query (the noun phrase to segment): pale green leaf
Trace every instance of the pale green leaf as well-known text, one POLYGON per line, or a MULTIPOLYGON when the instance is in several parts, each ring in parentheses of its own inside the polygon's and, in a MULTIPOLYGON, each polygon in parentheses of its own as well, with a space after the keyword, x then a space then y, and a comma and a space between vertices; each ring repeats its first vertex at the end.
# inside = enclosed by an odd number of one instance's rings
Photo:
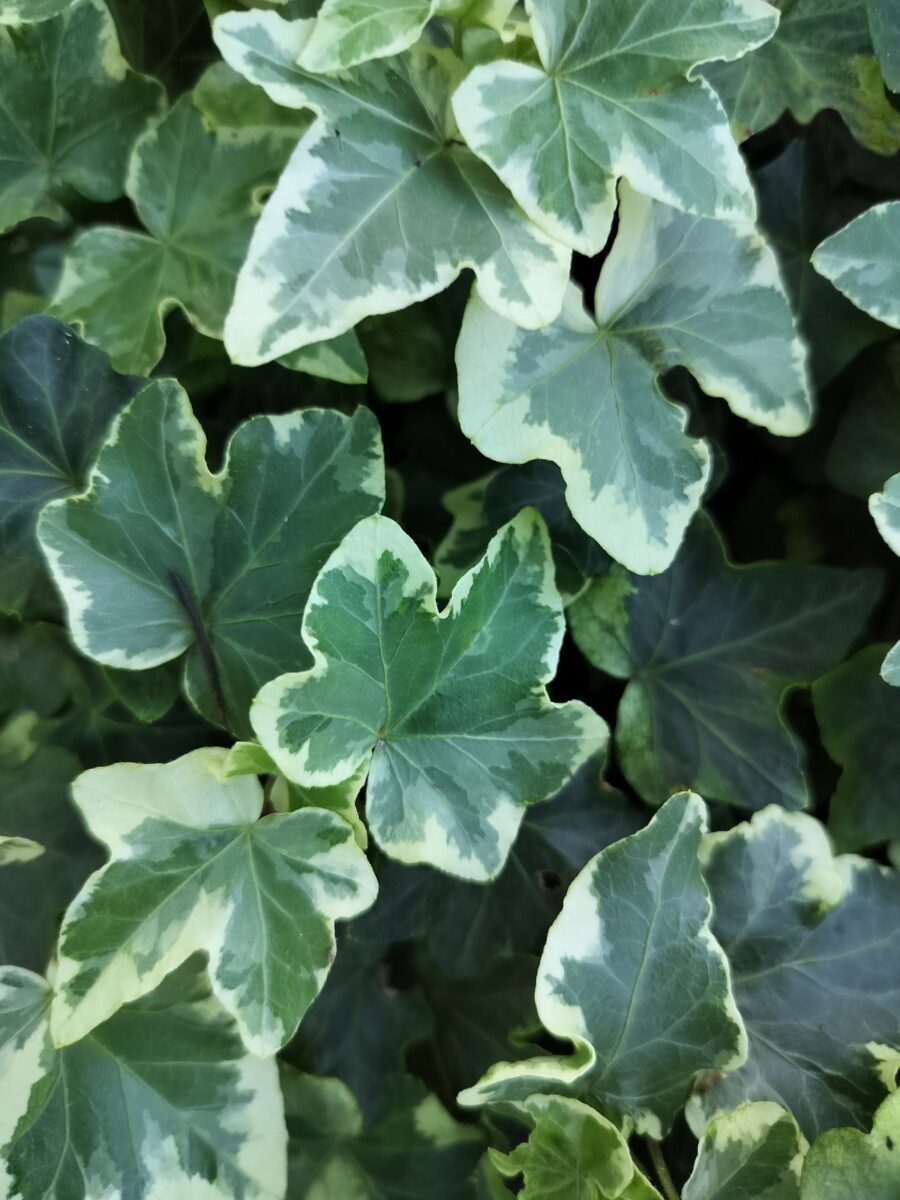
POLYGON ((0 1196, 8 1200, 93 1200, 100 1196, 128 1200, 279 1200, 284 1196, 286 1134, 276 1066, 246 1052, 231 1021, 211 996, 206 979, 194 961, 166 980, 153 995, 128 1006, 78 1044, 56 1050, 49 1035, 47 1014, 53 995, 43 979, 29 972, 8 967, 0 969, 0 1075, 4 1082, 4 1102, 0 1110, 0 1196))
POLYGON ((69 188, 92 200, 110 201, 122 194, 126 162, 133 140, 160 106, 163 92, 157 83, 131 72, 120 52, 113 22, 101 0, 77 0, 58 16, 11 30, 0 26, 0 78, 4 82, 0 111, 0 231, 33 216, 62 217, 61 202, 69 188))
POLYGON ((639 1130, 660 1138, 687 1100, 695 1075, 702 1070, 733 1070, 744 1061, 747 1037, 734 1001, 726 958, 710 931, 711 903, 698 861, 699 843, 707 825, 703 802, 690 792, 672 796, 646 828, 600 852, 569 887, 560 916, 550 930, 539 969, 536 996, 539 1017, 551 1035, 573 1042, 574 1053, 568 1060, 551 1056, 492 1067, 480 1082, 460 1095, 461 1104, 471 1105, 524 1099, 536 1091, 574 1093, 618 1120, 627 1119, 639 1130))
POLYGON ((642 197, 623 184, 617 237, 597 284, 596 320, 585 311, 579 291, 571 287, 561 319, 543 331, 525 332, 492 312, 477 297, 469 304, 457 350, 460 426, 483 454, 502 462, 522 462, 541 457, 558 463, 566 483, 568 504, 581 527, 628 568, 645 574, 663 570, 671 563, 689 521, 699 504, 710 471, 708 445, 685 434, 687 412, 664 397, 656 376, 675 364, 688 367, 709 395, 722 395, 735 413, 785 436, 802 433, 811 418, 811 401, 805 375, 805 356, 770 248, 750 226, 687 216, 642 197))
POLYGON ((142 670, 187 654, 186 691, 205 716, 240 733, 249 732, 247 709, 258 687, 288 667, 308 664, 309 656, 300 635, 300 618, 317 571, 355 521, 382 507, 384 488, 380 434, 370 411, 361 408, 351 419, 331 410, 309 409, 286 415, 254 417, 240 425, 229 440, 222 472, 213 475, 206 466, 204 436, 183 392, 173 380, 149 384, 120 415, 98 460, 87 494, 47 506, 40 520, 40 539, 67 607, 70 630, 79 649, 107 666, 142 670))
POLYGON ((761 1101, 745 1104, 732 1111, 723 1113, 710 1123, 702 1137, 693 1171, 682 1191, 682 1200, 800 1200, 800 1174, 807 1145, 792 1116, 775 1103, 761 1101))
POLYGON ((448 0, 325 0, 317 13, 315 25, 299 56, 299 62, 304 70, 320 73, 338 72, 374 58, 384 58, 409 49, 419 38, 427 22, 443 8, 448 7, 448 0))
POLYGON ((111 860, 90 878, 68 909, 60 935, 59 962, 50 1022, 57 1045, 76 1042, 128 1002, 151 992, 166 975, 196 951, 206 950, 214 993, 236 1019, 246 1044, 258 1055, 272 1054, 292 1036, 303 1014, 322 987, 335 952, 334 921, 355 916, 373 903, 378 884, 347 823, 335 814, 313 808, 260 818, 264 793, 255 777, 223 777, 227 751, 204 748, 165 765, 121 764, 85 772, 73 784, 74 799, 93 835, 108 847, 111 860))
POLYGON ((39 511, 48 501, 83 490, 89 469, 114 416, 142 384, 140 380, 115 374, 102 353, 82 343, 66 326, 40 315, 23 320, 0 338, 0 603, 4 609, 21 609, 43 569, 34 531, 39 511))
MULTIPOLYGON (((869 500, 869 507, 877 527, 883 538, 894 552, 900 556, 900 472, 889 478, 882 491, 871 496, 869 500)), ((900 686, 900 641, 889 652, 883 663, 881 672, 884 679, 891 685, 900 686)))
POLYGON ((284 367, 349 385, 366 383, 368 376, 368 364, 357 334, 352 329, 328 341, 315 343, 296 350, 278 360, 284 367))
POLYGON ((880 579, 876 571, 851 571, 781 562, 735 567, 727 560, 721 540, 708 517, 698 515, 672 568, 656 578, 634 576, 615 566, 568 609, 575 641, 592 664, 611 675, 629 680, 617 712, 616 739, 619 760, 626 777, 648 802, 660 804, 674 787, 688 783, 708 799, 752 810, 774 802, 788 808, 804 808, 808 802, 804 749, 785 721, 783 711, 787 689, 810 682, 842 660, 878 599, 880 579))
POLYGON ((900 690, 889 687, 879 674, 885 649, 881 644, 867 648, 813 684, 812 695, 823 744, 831 757, 843 770, 829 804, 828 828, 841 850, 857 850, 900 838, 900 807, 897 803, 897 780, 900 775, 900 690))
POLYGON ((433 1095, 426 1094, 423 1087, 409 1079, 393 1080, 390 1110, 376 1125, 364 1131, 361 1113, 349 1089, 336 1079, 320 1078, 285 1069, 282 1080, 289 1137, 289 1195, 292 1200, 442 1200, 475 1200, 473 1176, 484 1144, 477 1128, 454 1121, 433 1095))
POLYGON ((737 135, 742 140, 769 127, 787 110, 801 123, 808 123, 823 108, 837 109, 857 140, 879 153, 890 154, 900 149, 900 116, 885 94, 880 68, 873 52, 865 0, 779 0, 780 22, 772 40, 738 61, 707 67, 703 72, 721 97, 737 135))
POLYGON ((900 201, 893 201, 871 207, 841 230, 819 245, 812 256, 813 266, 856 305, 878 320, 894 328, 900 328, 900 201))
POLYGON ((534 1125, 527 1141, 508 1154, 491 1153, 494 1164, 505 1177, 523 1176, 524 1185, 519 1193, 523 1200, 604 1200, 620 1196, 633 1179, 634 1168, 627 1143, 616 1126, 590 1107, 575 1099, 551 1095, 534 1095, 520 1106, 521 1114, 534 1125))
POLYGON ((545 690, 555 671, 563 630, 561 603, 554 587, 547 531, 535 513, 526 511, 497 534, 480 563, 458 584, 445 610, 437 613, 435 575, 415 545, 393 520, 375 516, 359 523, 330 558, 316 580, 303 620, 303 637, 316 662, 308 672, 285 675, 263 688, 253 705, 251 719, 260 741, 288 778, 309 787, 340 783, 365 764, 369 770, 366 813, 371 834, 388 855, 405 862, 427 862, 461 878, 484 881, 499 874, 528 805, 556 793, 585 758, 606 744, 606 724, 582 703, 550 704, 545 690))
POLYGON ((315 76, 295 65, 310 33, 311 22, 286 22, 275 13, 225 14, 215 22, 215 38, 227 62, 284 106, 315 111, 318 119, 296 148, 257 225, 226 325, 226 344, 233 359, 250 366, 345 332, 367 315, 392 312, 441 292, 467 267, 474 269, 484 299, 507 317, 532 327, 550 322, 560 311, 570 256, 527 219, 496 178, 458 139, 449 109, 449 96, 463 66, 449 54, 421 46, 401 57, 367 63, 339 76, 315 76))
POLYGON ((39 843, 28 838, 0 835, 0 867, 4 867, 14 863, 28 862, 38 857, 44 853, 45 847, 39 843))
POLYGON ((715 911, 713 930, 730 960, 737 1004, 747 1027, 750 1048, 746 1065, 724 1077, 714 1075, 704 1081, 689 1110, 693 1127, 700 1130, 709 1118, 748 1100, 771 1100, 791 1111, 807 1139, 840 1124, 867 1127, 872 1112, 893 1084, 900 1048, 900 879, 896 871, 853 856, 834 858, 823 828, 813 818, 772 806, 755 815, 750 822, 709 838, 704 869, 715 911))
POLYGON ((866 1135, 856 1129, 839 1129, 826 1132, 811 1148, 804 1166, 801 1192, 803 1200, 896 1200, 900 1176, 900 1092, 894 1092, 875 1112, 871 1133, 866 1135))
POLYGON ((693 214, 716 218, 752 218, 756 212, 752 188, 718 99, 706 83, 689 79, 697 63, 737 58, 770 37, 778 24, 777 10, 759 0, 627 0, 612 7, 601 0, 533 0, 528 11, 542 66, 504 60, 475 68, 453 97, 453 109, 464 137, 475 152, 496 171, 531 218, 569 246, 587 255, 598 254, 606 241, 615 211, 616 179, 623 177, 644 194, 693 214))
POLYGON ((159 361, 165 347, 163 320, 172 307, 180 306, 200 333, 219 338, 257 216, 259 192, 274 184, 293 142, 278 130, 210 132, 190 96, 183 96, 156 127, 139 138, 131 158, 125 187, 146 232, 110 226, 93 227, 78 234, 69 249, 51 310, 80 329, 86 337, 105 349, 117 369, 146 373, 159 361))

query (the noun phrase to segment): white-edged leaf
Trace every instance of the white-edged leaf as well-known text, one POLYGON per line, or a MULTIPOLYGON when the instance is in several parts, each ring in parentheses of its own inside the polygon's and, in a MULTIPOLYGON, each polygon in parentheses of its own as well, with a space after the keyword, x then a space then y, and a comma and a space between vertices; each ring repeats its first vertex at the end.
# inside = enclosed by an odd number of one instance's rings
POLYGON ((556 793, 586 758, 606 744, 606 724, 582 703, 550 704, 545 690, 555 671, 563 632, 561 603, 553 581, 552 557, 542 520, 527 510, 496 534, 482 560, 458 584, 445 610, 437 613, 435 574, 411 539, 389 518, 373 517, 359 523, 334 552, 318 576, 303 618, 303 637, 316 662, 309 671, 281 676, 260 691, 250 715, 259 740, 288 778, 312 787, 340 783, 364 765, 369 768, 366 814, 371 834, 386 853, 404 862, 425 862, 462 878, 484 881, 500 873, 527 806, 556 793))
POLYGON ((163 765, 118 764, 85 772, 73 783, 73 796, 92 834, 110 849, 110 861, 90 878, 70 906, 63 923, 51 1024, 57 1045, 76 1042, 130 1001, 146 994, 196 950, 208 952, 213 992, 237 1021, 246 1044, 258 1055, 272 1054, 292 1036, 302 1016, 323 985, 335 953, 334 920, 355 917, 373 903, 378 884, 347 823, 334 813, 312 808, 260 818, 264 795, 257 779, 247 776, 225 778, 226 750, 202 749, 163 765))
POLYGON ((476 296, 469 304, 457 349, 460 426, 483 454, 505 463, 545 458, 558 463, 566 483, 568 504, 578 524, 609 553, 637 573, 655 573, 669 566, 702 496, 710 471, 708 445, 685 434, 687 412, 667 399, 658 384, 658 373, 677 364, 688 367, 708 394, 723 396, 734 412, 779 434, 793 436, 806 430, 812 413, 803 350, 771 249, 751 226, 684 215, 638 194, 622 184, 618 234, 596 285, 596 321, 585 311, 579 291, 572 285, 561 317, 547 329, 526 332, 494 313, 476 296))
POLYGON ((900 329, 900 201, 891 201, 870 208, 818 246, 812 256, 813 266, 858 307, 885 324, 900 329))
POLYGON ((682 1191, 682 1200, 800 1200, 800 1176, 807 1144, 792 1116, 777 1104, 765 1101, 747 1103, 715 1118, 706 1129, 701 1139, 694 1168, 682 1191))
POLYGON ((420 46, 404 56, 366 63, 338 76, 316 76, 295 65, 310 34, 311 22, 288 22, 273 12, 221 16, 215 23, 215 38, 227 62, 284 106, 315 111, 318 118, 296 148, 257 225, 225 328, 226 347, 235 361, 251 366, 345 332, 365 316, 396 311, 447 288, 466 266, 474 269, 484 299, 509 318, 533 327, 551 322, 561 309, 570 255, 529 221, 496 178, 456 136, 448 101, 463 65, 448 53, 420 46))

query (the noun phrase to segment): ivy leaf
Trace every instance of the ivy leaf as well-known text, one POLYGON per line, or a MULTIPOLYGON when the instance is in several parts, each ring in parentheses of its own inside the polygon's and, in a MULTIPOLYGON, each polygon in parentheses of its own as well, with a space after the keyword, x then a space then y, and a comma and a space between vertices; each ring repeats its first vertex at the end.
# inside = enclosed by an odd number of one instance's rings
POLYGON ((551 929, 540 964, 536 993, 538 1014, 550 1034, 573 1042, 575 1052, 569 1059, 546 1057, 492 1067, 479 1083, 458 1097, 463 1106, 525 1099, 534 1092, 574 1093, 619 1121, 628 1119, 638 1131, 660 1138, 685 1103, 695 1075, 705 1069, 732 1070, 744 1061, 747 1037, 732 995, 727 960, 710 932, 711 901, 700 871, 698 852, 707 821, 703 802, 690 792, 672 796, 646 828, 613 844, 591 860, 568 890, 560 916, 551 929))
POLYGON ((569 609, 572 632, 579 647, 594 667, 629 681, 617 711, 616 743, 623 772, 644 799, 659 805, 672 787, 689 784, 710 800, 755 810, 773 802, 795 810, 809 803, 802 745, 784 721, 783 707, 787 689, 809 683, 842 660, 879 596, 879 573, 776 562, 734 567, 726 558, 723 544, 708 517, 697 517, 674 564, 665 574, 651 578, 630 575, 616 566, 569 609))
POLYGON ((585 311, 579 291, 572 286, 560 320, 543 331, 524 332, 474 299, 467 310, 457 350, 460 426, 481 452, 498 461, 521 462, 543 457, 557 463, 566 482, 566 498, 576 522, 610 554, 636 572, 653 573, 667 568, 701 499, 710 472, 708 445, 685 435, 687 413, 662 395, 656 376, 676 364, 687 366, 710 395, 723 395, 734 412, 779 434, 796 435, 806 428, 812 415, 801 346, 772 252, 749 226, 686 216, 638 195, 623 184, 618 232, 597 284, 596 320, 585 311))
POLYGON ((793 1117, 777 1104, 761 1101, 743 1105, 714 1119, 703 1134, 692 1174, 682 1190, 682 1200, 800 1200, 800 1175, 807 1146, 793 1117))
POLYGON ((835 287, 861 309, 885 324, 900 329, 900 200, 871 207, 844 228, 819 245, 811 258, 817 271, 832 282, 835 287))
POLYGON ((453 0, 333 0, 325 0, 317 14, 316 21, 299 57, 299 62, 304 70, 319 73, 339 72, 374 58, 385 58, 409 49, 417 42, 427 22, 441 10, 453 8, 453 0))
POLYGON ((878 675, 884 656, 884 646, 874 645, 867 648, 813 684, 812 696, 824 746, 830 756, 843 770, 829 805, 829 831, 842 850, 857 850, 900 838, 900 814, 896 800, 896 782, 900 768, 900 743, 895 735, 900 723, 900 690, 891 689, 878 675))
POLYGON ((450 95, 462 67, 451 55, 421 46, 402 57, 366 63, 339 77, 310 75, 295 64, 310 34, 311 22, 287 22, 273 12, 221 16, 215 23, 215 39, 228 63, 286 107, 313 109, 318 118, 295 150, 256 227, 224 333, 231 359, 250 366, 345 332, 365 316, 396 311, 444 290, 466 266, 474 270, 485 300, 510 319, 532 327, 550 322, 559 311, 567 279, 568 254, 527 219, 492 173, 460 142, 448 111, 450 95))
POLYGON ((135 137, 160 106, 163 92, 157 83, 130 71, 120 53, 113 22, 101 0, 78 0, 54 18, 17 27, 13 33, 0 25, 0 76, 3 80, 4 102, 0 112, 0 232, 36 215, 57 219, 65 215, 61 204, 69 188, 94 201, 110 201, 121 195, 127 157, 135 137))
POLYGON ((622 176, 645 195, 689 213, 712 218, 754 218, 755 204, 751 185, 718 99, 706 83, 692 78, 696 64, 716 59, 735 59, 772 36, 778 21, 777 11, 760 0, 704 0, 700 7, 688 0, 627 0, 613 11, 597 0, 532 0, 528 13, 542 66, 506 60, 476 67, 454 95, 453 109, 463 135, 474 151, 496 171, 531 218, 564 243, 588 256, 602 251, 612 223, 617 179, 622 176))
POLYGON ((346 1200, 417 1200, 426 1195, 432 1200, 476 1200, 471 1179, 484 1145, 477 1128, 454 1121, 435 1098, 411 1080, 393 1080, 392 1108, 373 1128, 364 1131, 359 1108, 346 1086, 335 1079, 324 1079, 285 1069, 282 1080, 289 1137, 289 1195, 295 1200, 313 1200, 334 1196, 346 1200))
POLYGON ((110 861, 90 878, 68 910, 60 935, 59 964, 51 1020, 55 1042, 65 1046, 86 1035, 125 1003, 148 993, 172 970, 198 950, 208 951, 213 992, 237 1021, 245 1043, 255 1054, 271 1055, 291 1037, 309 1005, 320 990, 335 954, 334 921, 358 915, 375 901, 376 880, 347 823, 330 811, 311 809, 260 818, 264 793, 255 777, 223 778, 226 750, 202 749, 164 765, 121 764, 83 773, 73 784, 73 797, 93 835, 110 849, 110 861))
POLYGON ((757 173, 761 225, 777 253, 786 288, 809 351, 811 371, 816 384, 825 385, 846 367, 863 348, 884 338, 888 331, 852 304, 814 269, 809 259, 820 242, 858 214, 862 205, 856 188, 834 192, 833 163, 810 140, 797 138, 776 158, 757 173))
POLYGON ((310 658, 300 636, 300 617, 316 573, 341 538, 359 519, 380 508, 384 493, 382 454, 378 424, 365 408, 349 419, 331 410, 309 409, 287 415, 254 417, 240 425, 230 439, 221 473, 211 474, 205 462, 205 438, 185 395, 174 381, 156 381, 144 388, 119 417, 99 457, 86 495, 50 504, 42 513, 38 535, 66 605, 71 633, 79 649, 104 665, 135 670, 156 666, 188 652, 185 671, 186 690, 201 714, 245 734, 250 701, 260 685, 289 665, 304 666, 310 658))
POLYGON ((717 91, 741 140, 774 124, 786 110, 802 123, 808 123, 821 109, 836 108, 858 141, 885 156, 900 149, 900 114, 892 106, 885 92, 878 62, 873 53, 865 0, 782 0, 779 27, 769 42, 737 62, 710 65, 702 72, 717 91))
POLYGON ((113 417, 141 385, 142 381, 114 374, 103 354, 82 342, 64 325, 40 315, 24 319, 0 337, 0 547, 3 563, 0 573, 0 601, 5 609, 21 610, 44 569, 34 533, 38 512, 48 501, 82 491, 90 467, 113 417))
POLYGON ((898 1167, 898 1149, 900 1145, 900 1092, 895 1092, 883 1102, 875 1113, 871 1133, 865 1135, 856 1129, 839 1129, 826 1132, 811 1148, 804 1166, 802 1181, 802 1200, 849 1200, 853 1197, 864 1195, 865 1200, 893 1200, 897 1193, 898 1167))
POLYGON ((443 613, 437 613, 435 574, 409 537, 390 518, 369 517, 350 532, 319 573, 303 617, 303 637, 316 662, 309 671, 282 676, 260 690, 250 716, 260 741, 287 777, 310 787, 337 783, 368 763, 367 818, 371 833, 384 851, 401 862, 426 862, 460 878, 484 881, 500 873, 527 806, 556 793, 585 758, 605 745, 606 724, 582 703, 550 704, 545 690, 555 671, 563 630, 560 599, 554 588, 548 537, 538 515, 527 510, 497 534, 480 563, 460 582, 443 613))
POLYGON ((12 836, 0 835, 0 867, 4 867, 14 863, 29 862, 43 854, 45 847, 30 839, 12 836))
POLYGON ((3 0, 0 4, 0 24, 21 24, 42 21, 57 15, 62 12, 72 4, 74 0, 3 0))
MULTIPOLYGON (((882 491, 871 496, 869 500, 869 507, 877 527, 883 538, 896 554, 900 556, 900 472, 889 478, 882 491)), ((900 686, 900 641, 889 652, 884 661, 881 670, 882 677, 892 686, 900 686)))
POLYGON ((605 1200, 621 1196, 632 1180, 635 1170, 627 1143, 616 1126, 591 1108, 577 1100, 555 1095, 535 1095, 519 1106, 520 1115, 534 1125, 528 1140, 508 1154, 491 1151, 491 1161, 507 1179, 523 1175, 524 1185, 519 1194, 526 1200, 605 1200))
POLYGON ((0 1148, 9 1195, 28 1200, 84 1200, 105 1194, 152 1199, 201 1196, 210 1200, 271 1200, 285 1193, 285 1129, 275 1064, 245 1052, 232 1022, 211 997, 205 978, 194 961, 168 978, 151 996, 126 1007, 77 1045, 60 1050, 53 1047, 47 1024, 52 992, 39 976, 12 967, 0 968, 0 1068, 7 1092, 0 1120, 0 1148))
POLYGON ((892 0, 867 0, 868 19, 872 41, 881 66, 882 73, 887 84, 891 91, 896 92, 900 91, 900 14, 892 0))
POLYGON ((99 849, 85 833, 81 820, 69 797, 70 784, 80 767, 73 755, 56 747, 42 746, 22 762, 0 765, 0 834, 44 847, 40 856, 7 863, 0 872, 0 957, 4 963, 38 971, 45 970, 56 945, 61 913, 101 859, 99 849))
POLYGON ((209 132, 190 95, 183 96, 157 125, 137 140, 130 162, 125 188, 147 232, 110 226, 95 227, 79 233, 70 245, 51 311, 79 328, 89 340, 103 347, 118 370, 147 374, 161 358, 165 347, 164 318, 173 307, 180 306, 200 333, 219 338, 258 213, 257 195, 274 183, 292 145, 290 134, 245 132, 241 137, 209 132))
POLYGON ((822 827, 812 817, 772 807, 756 814, 750 822, 709 838, 705 871, 716 912, 712 930, 731 961, 736 1002, 747 1026, 749 1053, 746 1065, 723 1078, 713 1077, 690 1105, 691 1124, 695 1129, 707 1119, 747 1100, 773 1100, 790 1110, 807 1138, 838 1125, 864 1126, 893 1081, 900 1044, 900 928, 897 921, 900 881, 896 872, 857 857, 834 858, 822 827))

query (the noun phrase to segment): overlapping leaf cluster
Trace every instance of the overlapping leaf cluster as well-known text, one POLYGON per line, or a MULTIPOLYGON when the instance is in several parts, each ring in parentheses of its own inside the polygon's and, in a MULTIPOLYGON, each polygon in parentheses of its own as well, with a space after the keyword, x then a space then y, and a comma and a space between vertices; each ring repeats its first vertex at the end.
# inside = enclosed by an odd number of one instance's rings
POLYGON ((0 0, 0 1181, 0 1200, 671 1200, 886 1200, 900 1196, 900 641, 900 22, 890 0, 422 0, 0 0))

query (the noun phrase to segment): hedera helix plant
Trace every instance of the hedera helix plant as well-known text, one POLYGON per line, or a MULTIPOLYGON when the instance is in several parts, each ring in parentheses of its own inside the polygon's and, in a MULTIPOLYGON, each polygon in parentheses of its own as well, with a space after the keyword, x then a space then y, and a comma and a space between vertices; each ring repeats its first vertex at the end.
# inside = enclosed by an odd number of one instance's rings
POLYGON ((882 0, 0 0, 0 1200, 714 1200, 896 1200, 900 1193, 900 609, 900 9, 882 0))

